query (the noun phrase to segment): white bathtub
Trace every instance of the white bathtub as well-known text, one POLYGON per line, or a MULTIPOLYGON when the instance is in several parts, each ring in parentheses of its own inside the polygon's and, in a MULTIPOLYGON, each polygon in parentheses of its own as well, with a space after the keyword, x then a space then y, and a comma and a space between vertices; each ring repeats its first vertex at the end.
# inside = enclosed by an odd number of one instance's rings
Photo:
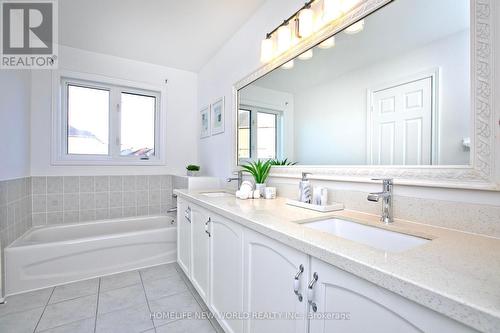
POLYGON ((7 247, 4 252, 5 258, 6 295, 10 295, 65 283, 132 270, 149 266, 176 261, 176 228, 172 218, 165 216, 152 216, 147 217, 107 220, 76 224, 35 227, 7 247))

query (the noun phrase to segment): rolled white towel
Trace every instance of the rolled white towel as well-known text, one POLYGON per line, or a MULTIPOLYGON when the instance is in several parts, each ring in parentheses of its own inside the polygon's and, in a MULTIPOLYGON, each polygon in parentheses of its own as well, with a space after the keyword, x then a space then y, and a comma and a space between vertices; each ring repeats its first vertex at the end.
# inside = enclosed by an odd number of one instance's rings
POLYGON ((249 198, 249 194, 252 192, 249 192, 238 190, 235 194, 238 199, 240 199, 245 200, 249 198))
POLYGON ((253 190, 253 184, 249 181, 243 181, 241 186, 239 190, 245 192, 252 192, 253 190))

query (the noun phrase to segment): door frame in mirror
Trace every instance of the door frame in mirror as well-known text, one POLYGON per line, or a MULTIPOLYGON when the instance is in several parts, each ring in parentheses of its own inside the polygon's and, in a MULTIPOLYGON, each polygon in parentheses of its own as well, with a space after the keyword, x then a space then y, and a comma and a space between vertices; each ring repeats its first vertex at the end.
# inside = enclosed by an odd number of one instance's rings
MULTIPOLYGON (((358 182, 370 182, 372 178, 387 177, 394 178, 396 183, 406 185, 487 190, 500 191, 500 173, 499 169, 500 159, 500 142, 495 143, 495 137, 500 138, 499 113, 494 106, 495 101, 499 100, 500 96, 495 96, 494 75, 500 76, 500 71, 495 72, 494 56, 496 49, 499 45, 495 45, 495 33, 499 34, 494 19, 497 9, 492 0, 470 0, 471 86, 471 163, 467 166, 382 166, 358 165, 352 166, 324 165, 305 165, 273 167, 270 177, 289 178, 300 178, 301 172, 312 172, 310 179, 358 182)), ((233 129, 237 128, 239 98, 238 91, 309 49, 388 4, 394 0, 364 0, 355 8, 344 16, 326 26, 233 85, 233 129)), ((237 146, 237 131, 233 131, 233 168, 238 169, 237 146)))

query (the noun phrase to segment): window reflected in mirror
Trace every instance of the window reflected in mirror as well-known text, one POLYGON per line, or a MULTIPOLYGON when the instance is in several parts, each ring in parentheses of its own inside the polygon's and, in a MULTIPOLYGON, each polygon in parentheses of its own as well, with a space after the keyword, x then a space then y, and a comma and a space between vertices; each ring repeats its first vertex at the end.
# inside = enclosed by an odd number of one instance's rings
POLYGON ((250 143, 251 139, 250 134, 250 115, 251 111, 249 110, 240 109, 238 119, 238 159, 250 159, 250 143))
POLYGON ((278 158, 282 156, 281 150, 277 142, 281 142, 283 111, 252 105, 240 105, 238 117, 238 157, 240 161, 247 161, 260 159, 265 160, 278 158))
POLYGON ((260 159, 276 159, 276 150, 277 128, 277 115, 274 113, 257 112, 257 158, 260 159))
POLYGON ((281 66, 239 90, 238 156, 240 164, 246 160, 284 158, 302 165, 470 165, 471 130, 470 37, 470 0, 395 0, 356 24, 321 43, 310 52, 295 59, 292 66, 281 66))

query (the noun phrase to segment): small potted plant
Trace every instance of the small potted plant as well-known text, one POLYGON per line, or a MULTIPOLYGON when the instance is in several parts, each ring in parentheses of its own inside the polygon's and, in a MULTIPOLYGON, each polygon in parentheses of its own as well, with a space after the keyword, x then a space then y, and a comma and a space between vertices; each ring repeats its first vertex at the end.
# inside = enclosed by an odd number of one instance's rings
POLYGON ((187 172, 187 176, 192 176, 194 177, 198 175, 200 170, 200 166, 197 165, 193 165, 191 164, 186 167, 187 172))
POLYGON ((256 190, 259 190, 261 196, 264 196, 264 190, 266 186, 265 182, 266 182, 268 176, 272 165, 270 160, 263 162, 259 160, 254 162, 250 162, 247 164, 242 166, 244 172, 250 173, 253 177, 255 181, 256 185, 256 190))
POLYGON ((297 162, 292 162, 287 160, 289 159, 286 158, 282 160, 277 159, 271 160, 270 161, 272 166, 293 166, 297 164, 297 162))

